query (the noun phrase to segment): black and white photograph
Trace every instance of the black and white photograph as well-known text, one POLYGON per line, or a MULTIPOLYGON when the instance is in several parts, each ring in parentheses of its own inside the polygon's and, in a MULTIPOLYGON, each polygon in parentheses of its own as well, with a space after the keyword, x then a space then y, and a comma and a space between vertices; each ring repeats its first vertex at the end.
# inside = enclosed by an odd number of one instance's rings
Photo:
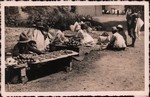
POLYGON ((148 8, 148 2, 135 3, 133 2, 121 4, 118 2, 108 3, 94 3, 80 4, 54 3, 44 2, 38 3, 34 2, 30 3, 20 3, 16 2, 12 5, 9 1, 8 4, 2 3, 2 37, 2 69, 3 73, 2 80, 2 90, 6 96, 10 93, 47 92, 45 93, 53 92, 75 92, 79 93, 82 92, 87 93, 94 92, 100 94, 101 91, 108 92, 121 92, 125 94, 128 92, 137 92, 138 94, 143 93, 147 93, 148 86, 146 84, 149 80, 145 78, 149 77, 145 70, 148 69, 148 49, 149 42, 147 42, 149 33, 148 30, 149 26, 148 25, 149 17, 147 13, 149 13, 148 8))

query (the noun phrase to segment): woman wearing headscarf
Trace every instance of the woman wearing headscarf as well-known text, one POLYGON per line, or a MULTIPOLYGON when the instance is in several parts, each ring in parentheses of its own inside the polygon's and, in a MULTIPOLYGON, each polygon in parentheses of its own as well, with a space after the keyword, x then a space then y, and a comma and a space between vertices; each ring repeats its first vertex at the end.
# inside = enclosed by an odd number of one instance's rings
POLYGON ((94 40, 87 32, 88 28, 87 30, 88 26, 85 24, 81 24, 81 27, 80 25, 76 25, 75 30, 77 32, 76 37, 79 37, 81 40, 81 44, 84 45, 93 46, 95 44, 94 40))
POLYGON ((32 30, 32 32, 30 36, 30 38, 36 42, 37 48, 38 50, 46 52, 49 51, 49 47, 50 41, 53 37, 48 33, 48 28, 44 26, 39 24, 38 26, 38 24, 34 26, 34 30, 32 30))

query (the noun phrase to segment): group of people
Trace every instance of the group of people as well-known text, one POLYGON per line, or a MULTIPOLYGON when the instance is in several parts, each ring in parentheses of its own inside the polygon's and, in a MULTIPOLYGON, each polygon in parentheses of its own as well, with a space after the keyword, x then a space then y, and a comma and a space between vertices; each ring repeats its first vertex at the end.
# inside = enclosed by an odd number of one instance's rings
MULTIPOLYGON (((30 53, 43 54, 50 51, 50 46, 52 46, 52 44, 59 43, 64 43, 69 41, 70 40, 66 37, 65 36, 63 32, 65 30, 61 29, 50 29, 44 25, 38 24, 34 25, 33 24, 34 29, 30 29, 27 33, 23 32, 20 34, 18 42, 14 47, 13 51, 12 52, 13 56, 18 56, 20 54, 26 54, 30 53)), ((75 24, 73 28, 75 33, 77 33, 73 36, 76 37, 77 37, 81 39, 81 45, 85 45, 89 44, 92 45, 94 44, 94 40, 87 32, 88 26, 84 24, 75 24)))
MULTIPOLYGON (((42 54, 49 51, 50 49, 50 44, 56 43, 57 42, 62 43, 67 42, 69 41, 67 37, 66 38, 63 32, 64 30, 63 28, 58 30, 54 29, 50 29, 44 25, 40 25, 36 24, 37 25, 33 25, 34 29, 30 29, 27 33, 22 32, 20 35, 18 42, 15 46, 12 53, 13 53, 13 56, 16 56, 21 53, 33 53, 42 54)), ((141 18, 140 19, 141 14, 139 10, 137 13, 136 13, 130 10, 127 10, 126 18, 127 20, 127 28, 128 34, 131 38, 132 40, 132 42, 129 46, 127 42, 127 37, 124 30, 123 26, 119 24, 117 27, 112 27, 112 35, 111 39, 109 35, 105 33, 100 36, 99 37, 98 41, 100 44, 105 42, 107 45, 107 49, 119 50, 123 50, 128 46, 134 47, 135 45, 136 38, 139 38, 140 40, 140 30, 143 24, 144 24, 141 18)), ((70 30, 74 31, 76 34, 73 36, 81 39, 81 45, 88 45, 92 46, 96 44, 94 39, 90 35, 88 32, 92 31, 91 30, 89 26, 85 23, 82 21, 80 22, 75 22, 75 24, 70 26, 70 30)))
POLYGON ((102 33, 99 37, 98 40, 98 44, 103 45, 105 45, 105 48, 102 49, 117 50, 125 50, 125 49, 127 46, 127 39, 123 26, 119 24, 116 28, 116 26, 112 27, 112 34, 111 38, 110 35, 106 32, 102 33))
POLYGON ((63 31, 61 30, 49 30, 49 28, 44 25, 38 24, 34 25, 33 24, 34 29, 30 29, 27 33, 23 32, 20 34, 18 42, 14 47, 13 51, 12 52, 13 56, 16 56, 20 54, 26 54, 31 53, 42 54, 48 52, 50 49, 50 44, 51 44, 57 41, 62 42, 68 41, 68 40, 64 35, 63 31))
POLYGON ((141 18, 141 12, 139 11, 135 12, 134 10, 128 9, 127 10, 126 14, 127 24, 127 28, 128 34, 132 39, 132 44, 131 42, 130 46, 133 47, 135 46, 135 42, 137 38, 140 40, 140 36, 141 32, 140 33, 141 27, 142 27, 144 23, 141 18))
POLYGON ((131 47, 135 47, 135 42, 137 37, 140 41, 140 37, 141 31, 140 33, 141 27, 142 27, 144 23, 140 17, 141 17, 141 13, 139 10, 137 13, 133 11, 129 10, 127 10, 127 16, 126 14, 127 24, 127 30, 128 34, 131 38, 132 39, 132 43, 130 44, 127 43, 127 37, 125 33, 124 28, 123 26, 119 24, 116 28, 115 26, 113 27, 112 28, 112 37, 110 38, 111 37, 107 34, 105 34, 106 32, 101 35, 98 40, 98 42, 103 43, 105 44, 107 49, 116 50, 126 50, 124 49, 128 46, 131 47))
POLYGON ((127 46, 127 39, 125 33, 123 29, 123 26, 121 25, 116 26, 118 27, 113 26, 115 27, 112 27, 112 36, 109 43, 107 47, 107 49, 118 50, 125 50, 125 49, 127 46))

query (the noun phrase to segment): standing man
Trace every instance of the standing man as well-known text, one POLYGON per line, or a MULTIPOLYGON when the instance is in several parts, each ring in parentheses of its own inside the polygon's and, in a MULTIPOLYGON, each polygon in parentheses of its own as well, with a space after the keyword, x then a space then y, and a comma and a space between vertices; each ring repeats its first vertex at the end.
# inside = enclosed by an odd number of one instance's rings
POLYGON ((117 10, 117 16, 119 16, 119 10, 117 10))
POLYGON ((132 42, 130 46, 133 47, 135 47, 136 36, 135 27, 136 29, 137 17, 137 13, 133 12, 131 15, 131 23, 130 28, 131 34, 132 42))
POLYGON ((132 14, 131 9, 127 9, 126 14, 127 26, 128 35, 131 37, 130 24, 131 26, 131 12, 132 14))
POLYGON ((128 46, 134 47, 135 45, 136 38, 136 34, 135 30, 137 21, 137 12, 136 14, 133 10, 132 13, 130 9, 130 11, 127 10, 126 18, 127 20, 127 24, 128 34, 132 39, 132 43, 128 46))

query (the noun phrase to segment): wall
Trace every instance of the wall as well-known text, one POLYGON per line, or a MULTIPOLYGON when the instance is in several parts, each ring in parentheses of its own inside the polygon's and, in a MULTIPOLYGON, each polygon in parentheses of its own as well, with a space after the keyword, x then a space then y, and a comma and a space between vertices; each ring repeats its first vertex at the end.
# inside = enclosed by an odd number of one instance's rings
POLYGON ((76 13, 80 15, 85 15, 96 16, 100 16, 102 13, 102 7, 100 6, 77 6, 76 9, 76 13))
POLYGON ((108 10, 112 13, 113 13, 112 10, 113 9, 119 10, 119 13, 123 13, 124 9, 124 6, 122 5, 107 5, 105 6, 106 10, 108 10))

